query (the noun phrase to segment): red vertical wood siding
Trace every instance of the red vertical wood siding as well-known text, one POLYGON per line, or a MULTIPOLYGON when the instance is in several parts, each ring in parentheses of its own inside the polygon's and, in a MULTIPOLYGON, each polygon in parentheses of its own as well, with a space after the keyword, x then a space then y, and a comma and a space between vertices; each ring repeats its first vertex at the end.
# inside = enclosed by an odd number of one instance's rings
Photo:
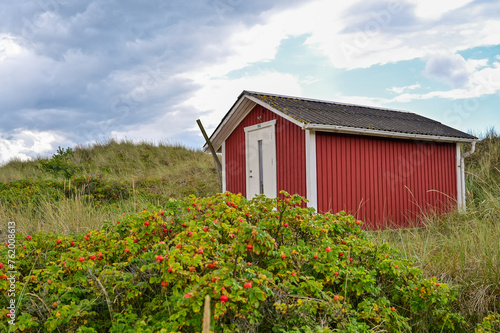
POLYGON ((306 197, 306 165, 305 142, 305 131, 298 126, 268 110, 257 104, 252 111, 247 115, 226 140, 225 144, 226 176, 226 189, 231 192, 236 193, 240 193, 246 197, 246 168, 245 145, 245 135, 244 128, 250 126, 276 119, 276 146, 277 188, 278 192, 283 189, 291 194, 297 194, 306 197))
POLYGON ((318 188, 318 211, 323 212, 329 211, 336 212, 343 210, 366 222, 368 228, 383 228, 390 224, 395 224, 402 227, 409 226, 411 221, 416 221, 422 213, 432 210, 444 212, 456 207, 457 190, 456 159, 455 143, 421 142, 417 141, 317 132, 316 137, 318 188))

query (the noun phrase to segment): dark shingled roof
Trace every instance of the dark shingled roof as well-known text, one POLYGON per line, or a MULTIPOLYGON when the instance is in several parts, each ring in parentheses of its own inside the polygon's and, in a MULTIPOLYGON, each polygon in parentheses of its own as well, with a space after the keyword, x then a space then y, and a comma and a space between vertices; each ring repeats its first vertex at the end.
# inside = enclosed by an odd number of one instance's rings
POLYGON ((475 137, 466 133, 459 131, 434 120, 409 112, 391 110, 379 108, 344 104, 340 103, 293 97, 268 94, 256 92, 244 91, 241 95, 247 95, 258 99, 279 111, 302 123, 308 124, 331 125, 374 130, 424 135, 452 137, 468 139, 476 139, 475 137))

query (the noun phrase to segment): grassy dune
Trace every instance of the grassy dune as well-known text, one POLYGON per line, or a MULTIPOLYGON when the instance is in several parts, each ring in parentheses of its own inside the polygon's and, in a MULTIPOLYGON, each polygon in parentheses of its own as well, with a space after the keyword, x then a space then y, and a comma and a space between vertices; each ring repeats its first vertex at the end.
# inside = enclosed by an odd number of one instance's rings
POLYGON ((28 233, 40 230, 67 233, 76 233, 99 227, 105 221, 113 221, 127 214, 135 213, 149 205, 160 205, 172 198, 182 198, 191 194, 198 196, 212 195, 220 190, 212 157, 200 151, 188 149, 181 146, 145 143, 135 144, 131 142, 111 140, 103 143, 96 143, 90 146, 63 149, 50 158, 40 158, 28 162, 12 161, 0 168, 0 221, 16 221, 20 233, 28 233))
MULTIPOLYGON (((181 198, 191 194, 202 196, 212 195, 220 190, 211 155, 199 151, 191 150, 180 146, 154 145, 147 143, 136 144, 126 141, 119 142, 113 140, 84 147, 77 147, 72 150, 61 150, 50 159, 42 158, 28 162, 12 161, 0 168, 0 221, 15 220, 18 225, 18 232, 25 234, 40 230, 69 234, 85 232, 91 229, 100 227, 104 221, 113 221, 125 215, 132 214, 150 205, 162 205, 171 198, 181 198)), ((454 212, 444 216, 428 216, 424 228, 386 230, 369 232, 376 243, 386 243, 399 249, 401 253, 423 270, 427 277, 434 277, 460 289, 460 298, 453 306, 469 321, 471 329, 490 312, 500 312, 500 135, 492 131, 478 143, 475 153, 466 160, 466 176, 467 208, 465 212, 454 212)))

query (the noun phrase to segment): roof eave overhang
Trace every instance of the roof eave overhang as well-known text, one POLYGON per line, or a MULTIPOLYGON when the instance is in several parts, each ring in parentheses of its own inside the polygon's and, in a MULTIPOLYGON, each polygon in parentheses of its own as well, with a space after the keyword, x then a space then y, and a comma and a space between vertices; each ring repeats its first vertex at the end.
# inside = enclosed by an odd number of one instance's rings
POLYGON ((440 136, 429 135, 408 133, 387 131, 371 129, 357 128, 344 126, 330 125, 308 123, 303 126, 302 127, 306 130, 351 134, 375 136, 391 138, 405 139, 429 141, 448 142, 452 142, 456 143, 459 142, 470 143, 478 140, 476 139, 462 138, 458 137, 440 136))
MULTIPOLYGON (((240 123, 257 104, 262 106, 267 109, 286 119, 300 127, 304 127, 304 123, 287 115, 268 104, 250 95, 246 95, 246 90, 239 97, 214 132, 210 137, 210 140, 216 152, 221 152, 221 148, 223 143, 240 123)), ((203 152, 211 152, 206 142, 203 148, 203 152)))
MULTIPOLYGON (((216 152, 220 153, 222 145, 225 140, 232 132, 237 126, 251 110, 255 106, 255 102, 249 100, 245 98, 246 96, 242 93, 238 98, 216 129, 209 138, 216 152)), ((203 147, 203 151, 208 153, 210 150, 206 142, 203 147)))

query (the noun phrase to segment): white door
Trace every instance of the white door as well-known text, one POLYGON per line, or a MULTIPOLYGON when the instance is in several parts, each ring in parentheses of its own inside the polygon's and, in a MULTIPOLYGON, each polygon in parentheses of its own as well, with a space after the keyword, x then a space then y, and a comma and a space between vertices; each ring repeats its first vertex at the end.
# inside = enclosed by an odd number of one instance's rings
POLYGON ((247 198, 252 199, 255 195, 262 194, 274 199, 277 195, 276 159, 275 127, 276 120, 252 126, 245 128, 246 144, 247 194, 247 198))

